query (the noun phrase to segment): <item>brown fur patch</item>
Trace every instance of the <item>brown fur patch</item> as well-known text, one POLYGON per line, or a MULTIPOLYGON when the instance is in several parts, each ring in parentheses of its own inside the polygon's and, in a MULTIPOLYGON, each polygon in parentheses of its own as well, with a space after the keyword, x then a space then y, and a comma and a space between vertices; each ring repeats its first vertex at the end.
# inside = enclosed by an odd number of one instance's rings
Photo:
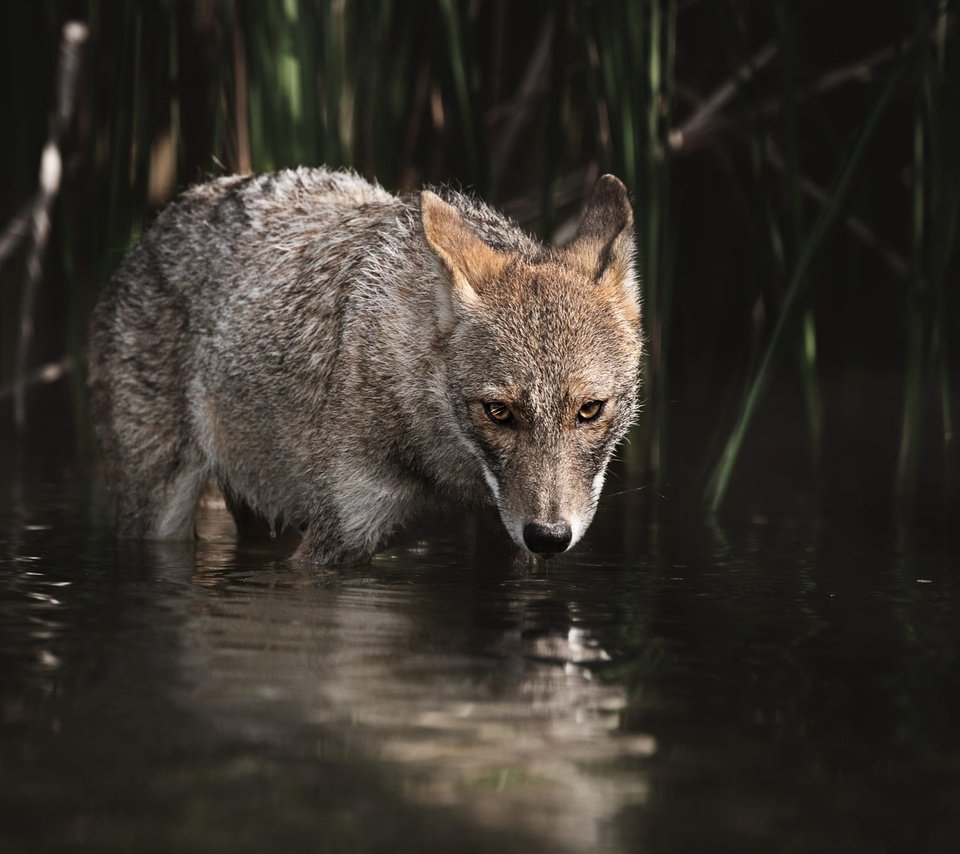
POLYGON ((424 233, 428 242, 444 263, 452 275, 456 292, 468 304, 475 304, 485 283, 497 278, 509 261, 509 257, 495 251, 485 243, 470 229, 457 209, 426 189, 421 195, 421 211, 424 233))

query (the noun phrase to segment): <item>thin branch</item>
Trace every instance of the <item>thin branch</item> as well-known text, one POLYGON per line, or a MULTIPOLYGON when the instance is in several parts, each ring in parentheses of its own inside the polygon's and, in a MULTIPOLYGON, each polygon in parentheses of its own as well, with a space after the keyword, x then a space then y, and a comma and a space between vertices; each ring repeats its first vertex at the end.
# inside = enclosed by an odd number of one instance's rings
MULTIPOLYGON (((865 221, 854 215, 849 215, 845 220, 846 228, 868 248, 876 252, 883 260, 892 273, 903 278, 909 278, 909 267, 902 255, 884 245, 865 221)), ((828 191, 805 176, 801 176, 800 181, 802 192, 808 197, 822 206, 830 202, 830 195, 828 191)), ((766 148, 766 158, 769 164, 779 171, 785 171, 786 165, 783 156, 768 137, 766 148)))
MULTIPOLYGON (((32 387, 38 385, 50 384, 60 380, 72 372, 75 366, 73 360, 69 357, 65 357, 57 362, 51 362, 33 370, 25 377, 24 382, 25 387, 32 387)), ((16 383, 12 382, 0 387, 0 401, 13 397, 16 390, 16 383)))
MULTIPOLYGON (((878 67, 897 58, 901 53, 909 48, 915 42, 912 37, 897 45, 890 45, 869 54, 851 63, 833 69, 820 76, 815 82, 800 93, 799 100, 807 99, 824 93, 852 81, 863 82, 872 82, 878 67)), ((942 38, 954 29, 955 19, 953 15, 948 15, 932 29, 930 34, 933 39, 942 38)), ((774 104, 766 105, 765 109, 776 108, 774 104)))
POLYGON ((38 202, 39 194, 36 194, 28 200, 11 220, 0 238, 0 268, 8 260, 22 241, 30 232, 30 225, 34 209, 38 202))
POLYGON ((70 122, 75 105, 82 51, 88 36, 88 28, 80 22, 67 22, 62 29, 56 109, 51 121, 48 137, 41 156, 38 195, 30 217, 31 250, 28 256, 20 303, 19 334, 15 357, 15 368, 13 388, 15 421, 18 431, 23 431, 26 424, 26 410, 25 401, 28 353, 34 330, 34 307, 42 272, 42 264, 50 229, 50 214, 61 184, 63 168, 60 141, 70 122))
POLYGON ((734 97, 740 85, 747 82, 776 56, 778 49, 776 42, 771 41, 764 46, 730 78, 719 86, 680 127, 669 131, 668 142, 671 149, 676 150, 693 147, 698 143, 702 144, 702 140, 697 140, 698 135, 702 138, 708 135, 718 115, 734 97))
MULTIPOLYGON (((740 125, 720 113, 735 93, 737 80, 745 82, 773 57, 776 51, 768 56, 765 52, 773 46, 769 44, 763 48, 732 77, 715 90, 713 94, 701 102, 694 113, 683 125, 670 131, 668 135, 668 143, 671 150, 678 153, 689 153, 702 146, 719 133, 740 125)), ((828 70, 797 95, 798 103, 824 94, 850 82, 872 82, 878 68, 895 59, 914 42, 912 38, 899 43, 876 50, 852 62, 828 70)), ((780 99, 769 99, 760 106, 760 112, 768 115, 777 113, 780 108, 780 99)), ((954 16, 947 16, 945 31, 952 32, 955 22, 954 16)), ((940 36, 941 29, 931 31, 931 37, 940 36)))

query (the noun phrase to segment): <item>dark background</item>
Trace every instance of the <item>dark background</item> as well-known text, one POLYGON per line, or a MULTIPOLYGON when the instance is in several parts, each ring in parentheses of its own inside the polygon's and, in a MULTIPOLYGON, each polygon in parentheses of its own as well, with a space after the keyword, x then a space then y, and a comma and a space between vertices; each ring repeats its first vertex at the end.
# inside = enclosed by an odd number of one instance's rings
POLYGON ((854 515, 950 520, 957 508, 955 426, 960 377, 957 238, 960 197, 960 85, 954 0, 805 2, 777 0, 639 0, 631 3, 474 1, 89 2, 10 3, 1 14, 0 238, 17 249, 0 257, 0 448, 14 453, 26 446, 94 458, 83 384, 86 322, 98 289, 160 207, 193 181, 230 172, 319 164, 350 166, 399 193, 443 181, 469 188, 545 239, 567 238, 597 176, 609 170, 626 180, 635 204, 649 351, 644 378, 646 410, 625 455, 633 475, 676 502, 760 512, 809 505, 854 515), (57 114, 62 25, 72 19, 87 25, 78 73, 60 75, 76 93, 57 114), (54 194, 37 196, 40 154, 51 135, 62 153, 63 176, 54 194), (17 377, 24 381, 23 430, 15 430, 17 377), (33 232, 34 214, 49 211, 50 235, 33 232), (24 315, 34 329, 20 345, 24 315))

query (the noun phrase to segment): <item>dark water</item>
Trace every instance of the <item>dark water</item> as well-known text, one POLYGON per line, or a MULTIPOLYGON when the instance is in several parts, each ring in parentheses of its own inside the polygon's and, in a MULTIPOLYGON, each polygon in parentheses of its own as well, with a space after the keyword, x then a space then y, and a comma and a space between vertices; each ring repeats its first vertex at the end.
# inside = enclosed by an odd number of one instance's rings
POLYGON ((147 851, 225 850, 911 852, 960 850, 960 595, 954 531, 875 529, 783 512, 723 529, 690 522, 670 502, 614 479, 590 537, 575 553, 543 567, 520 567, 496 549, 497 532, 458 522, 389 550, 361 569, 322 573, 291 568, 280 545, 237 546, 224 509, 209 507, 197 547, 119 548, 110 536, 106 504, 96 480, 68 467, 6 460, 0 503, 0 851, 147 851))

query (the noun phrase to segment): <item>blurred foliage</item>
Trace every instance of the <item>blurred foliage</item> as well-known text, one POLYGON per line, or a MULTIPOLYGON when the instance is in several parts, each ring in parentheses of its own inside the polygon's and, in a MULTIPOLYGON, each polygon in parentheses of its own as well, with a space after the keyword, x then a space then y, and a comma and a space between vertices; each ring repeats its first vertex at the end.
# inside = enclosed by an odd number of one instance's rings
MULTIPOLYGON (((813 487, 825 469, 827 491, 857 488, 913 508, 925 469, 936 472, 937 495, 956 493, 954 413, 957 397, 957 238, 960 195, 960 93, 955 0, 876 4, 737 0, 564 0, 518 3, 501 0, 218 0, 129 2, 49 1, 8 5, 0 38, 5 88, 0 97, 8 131, 0 136, 0 223, 15 222, 33 196, 55 88, 59 32, 65 20, 83 20, 90 28, 79 106, 64 144, 65 172, 47 255, 30 364, 63 359, 82 369, 86 320, 99 286, 157 210, 185 185, 224 172, 273 169, 299 164, 348 166, 400 193, 432 181, 467 186, 546 239, 567 239, 597 176, 609 170, 624 178, 634 196, 648 338, 644 417, 627 455, 652 483, 688 483, 718 509, 732 486, 749 491, 755 474, 771 470, 813 487)), ((12 380, 23 250, 0 268, 0 385, 12 380)), ((73 370, 76 399, 82 407, 82 370, 73 370)))

